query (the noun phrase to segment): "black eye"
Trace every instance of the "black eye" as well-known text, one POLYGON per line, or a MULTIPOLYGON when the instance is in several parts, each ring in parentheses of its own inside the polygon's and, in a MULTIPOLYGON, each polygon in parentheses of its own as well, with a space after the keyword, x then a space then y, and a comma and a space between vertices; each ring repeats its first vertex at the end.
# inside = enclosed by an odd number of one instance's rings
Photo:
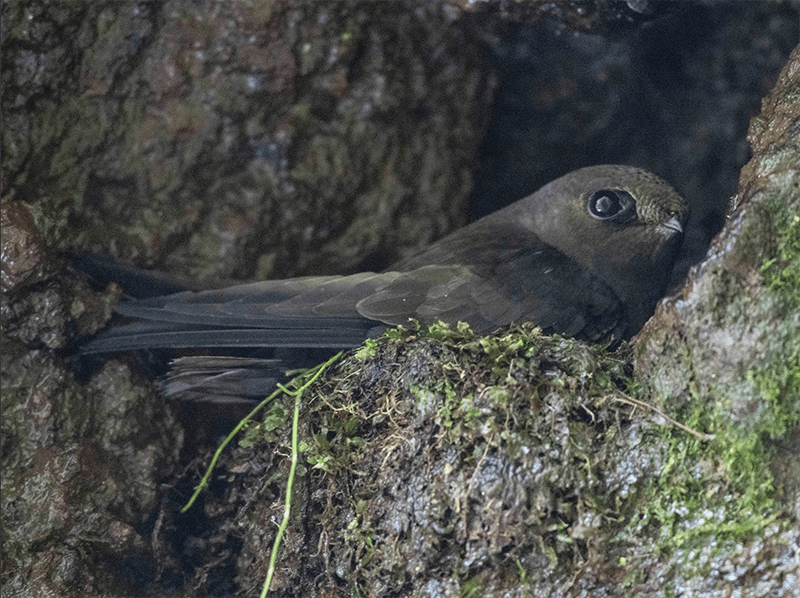
POLYGON ((590 214, 595 218, 602 220, 611 220, 617 223, 621 223, 626 222, 635 216, 635 201, 631 195, 623 190, 602 189, 592 193, 589 197, 587 206, 590 214))

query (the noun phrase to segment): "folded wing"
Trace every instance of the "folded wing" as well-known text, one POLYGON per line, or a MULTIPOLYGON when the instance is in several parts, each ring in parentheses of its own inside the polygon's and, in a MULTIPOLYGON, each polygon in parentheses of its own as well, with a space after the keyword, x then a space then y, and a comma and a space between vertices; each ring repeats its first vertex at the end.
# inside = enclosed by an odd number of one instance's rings
POLYGON ((253 283, 210 291, 181 293, 122 303, 116 311, 139 321, 103 332, 84 347, 86 352, 93 353, 152 348, 248 347, 342 348, 359 345, 365 337, 377 335, 387 325, 407 324, 411 318, 427 325, 438 319, 448 323, 468 322, 476 332, 487 333, 507 324, 532 321, 549 333, 560 333, 594 342, 619 336, 625 324, 620 302, 610 289, 583 267, 551 247, 541 246, 517 250, 499 261, 474 265, 425 265, 406 272, 362 273, 349 276, 313 277, 253 283))

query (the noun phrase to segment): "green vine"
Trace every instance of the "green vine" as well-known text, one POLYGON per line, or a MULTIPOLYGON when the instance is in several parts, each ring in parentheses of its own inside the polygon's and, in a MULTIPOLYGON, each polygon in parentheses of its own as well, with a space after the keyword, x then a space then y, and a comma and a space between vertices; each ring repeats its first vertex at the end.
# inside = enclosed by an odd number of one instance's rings
POLYGON ((281 393, 295 397, 292 427, 291 448, 291 464, 286 486, 286 495, 283 518, 274 542, 266 578, 260 596, 266 598, 274 574, 277 557, 282 537, 288 525, 291 509, 291 498, 293 485, 299 453, 298 433, 299 423, 299 413, 302 396, 306 389, 318 379, 320 375, 342 355, 341 351, 325 362, 308 370, 304 371, 291 380, 287 386, 278 383, 276 390, 260 403, 247 415, 242 419, 223 441, 216 451, 204 475, 187 504, 181 510, 182 514, 190 508, 207 484, 215 465, 226 446, 230 443, 239 431, 260 411, 281 393))

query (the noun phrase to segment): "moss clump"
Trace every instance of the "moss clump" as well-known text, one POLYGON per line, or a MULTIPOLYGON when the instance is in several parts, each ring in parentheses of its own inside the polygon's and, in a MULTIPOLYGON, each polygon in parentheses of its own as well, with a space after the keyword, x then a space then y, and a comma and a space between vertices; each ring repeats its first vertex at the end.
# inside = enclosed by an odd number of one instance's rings
POLYGON ((796 313, 800 306, 800 215, 796 206, 793 206, 783 194, 775 194, 770 199, 768 203, 774 219, 777 244, 777 248, 773 258, 764 261, 761 268, 764 283, 769 290, 782 296, 796 313))
MULTIPOLYGON (((327 570, 356 592, 379 587, 398 592, 420 570, 434 568, 429 578, 468 594, 477 586, 488 592, 524 582, 529 589, 570 578, 577 565, 612 569, 606 574, 619 575, 618 559, 627 556, 626 541, 618 538, 625 521, 638 511, 644 479, 661 469, 660 436, 644 423, 653 413, 634 405, 625 362, 602 349, 564 338, 544 336, 530 324, 479 338, 465 324, 453 329, 439 324, 427 328, 393 329, 336 364, 327 380, 309 391, 314 400, 303 407, 302 446, 309 469, 301 472, 309 490, 299 512, 312 513, 316 524, 302 528, 313 536, 303 542, 322 546, 318 556, 290 564, 298 570, 327 570)), ((287 408, 274 405, 264 423, 250 428, 245 444, 257 454, 284 454, 288 423, 279 424, 287 408)), ((283 480, 286 468, 276 464, 256 485, 283 480)), ((260 520, 255 500, 243 515, 246 520, 260 520)), ((244 555, 270 539, 245 540, 244 555)), ((650 535, 637 543, 650 546, 650 535)), ((270 503, 264 510, 272 513, 277 505, 270 503)))
MULTIPOLYGON (((707 571, 716 555, 735 555, 745 542, 780 530, 783 509, 774 498, 773 480, 768 471, 772 440, 797 422, 785 401, 738 426, 730 424, 731 401, 708 402, 695 397, 671 415, 690 429, 665 424, 662 413, 640 401, 641 389, 626 376, 627 363, 617 355, 566 338, 542 336, 539 330, 527 325, 479 338, 465 324, 454 329, 440 323, 428 328, 393 329, 341 361, 327 381, 316 387, 314 401, 304 410, 306 482, 338 499, 311 499, 303 508, 318 515, 324 555, 342 564, 337 573, 354 592, 376 587, 399 591, 417 568, 436 569, 429 576, 469 594, 477 581, 488 594, 524 577, 526 588, 539 591, 583 568, 615 579, 626 588, 641 585, 642 563, 679 571, 678 578, 707 571), (398 505, 415 504, 413 517, 398 505), (411 547, 429 546, 417 554, 411 547)), ((305 565, 313 570, 323 565, 317 561, 305 565)))

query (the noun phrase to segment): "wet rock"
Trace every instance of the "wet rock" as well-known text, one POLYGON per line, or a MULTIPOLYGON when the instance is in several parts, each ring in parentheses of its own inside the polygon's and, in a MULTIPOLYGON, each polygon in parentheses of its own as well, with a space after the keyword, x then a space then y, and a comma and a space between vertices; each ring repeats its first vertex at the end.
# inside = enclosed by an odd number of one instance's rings
POLYGON ((467 44, 464 33, 442 6, 425 2, 375 3, 271 3, 268 8, 233 2, 211 5, 177 1, 165 3, 89 3, 74 12, 19 2, 4 6, 4 46, 11 59, 3 70, 4 180, 13 185, 15 199, 38 203, 54 217, 48 226, 62 245, 115 256, 139 265, 189 275, 203 284, 216 284, 220 279, 276 277, 383 267, 463 223, 471 177, 470 167, 482 128, 486 85, 478 48, 467 44))
POLYGON ((75 356, 70 357, 69 343, 79 334, 92 334, 109 319, 114 296, 94 291, 80 277, 67 271, 64 260, 45 260, 40 233, 29 218, 21 218, 27 228, 20 230, 17 209, 26 214, 24 205, 12 205, 8 236, 4 225, 4 273, 9 273, 2 297, 0 355, 2 362, 2 451, 3 593, 12 596, 38 595, 71 596, 78 588, 81 596, 138 595, 151 583, 158 566, 154 561, 147 530, 157 515, 160 497, 159 482, 175 467, 182 442, 182 431, 152 383, 134 377, 126 366, 111 362, 82 382, 75 378, 75 356))
MULTIPOLYGON (((117 295, 91 289, 49 252, 66 247, 90 249, 209 281, 377 267, 463 222, 475 148, 486 118, 491 78, 478 47, 488 43, 456 9, 429 3, 173 3, 3 4, 3 169, 2 440, 3 593, 102 596, 257 593, 262 585, 285 496, 292 398, 278 399, 235 451, 227 451, 197 505, 180 514, 214 447, 162 400, 137 357, 74 369, 71 342, 105 325, 117 295)), ((797 585, 798 450, 797 417, 797 53, 749 131, 754 152, 725 228, 681 295, 666 302, 630 351, 615 355, 524 328, 476 340, 467 330, 400 331, 349 355, 303 396, 302 451, 289 528, 272 588, 288 595, 446 596, 451 595, 723 595, 737 591, 792 597, 797 585)), ((578 7, 565 29, 605 22, 616 32, 649 21, 659 6, 607 3, 606 22, 578 7)), ((762 18, 758 36, 738 35, 752 23, 744 18, 725 35, 761 43, 764 62, 783 61, 780 13, 762 18)), ((569 103, 574 87, 554 81, 537 96, 546 104, 569 103)), ((714 131, 701 133, 681 153, 708 147, 732 160, 714 131)), ((212 427, 227 414, 203 412, 212 427)), ((713 72, 740 72, 718 61, 713 72)))
MULTIPOLYGON (((744 510, 766 520, 772 517, 782 521, 780 526, 745 548, 761 569, 774 567, 774 572, 750 578, 778 595, 791 595, 779 581, 784 574, 796 584, 797 574, 783 558, 800 536, 797 526, 800 480, 797 476, 800 392, 800 270, 800 176, 797 166, 800 162, 800 104, 797 93, 800 51, 795 48, 777 83, 762 103, 762 113, 751 120, 748 136, 754 156, 741 171, 738 193, 726 218, 726 226, 713 243, 705 259, 693 269, 681 294, 664 301, 636 341, 636 377, 649 387, 655 402, 674 413, 692 413, 692 419, 703 424, 727 458, 712 450, 709 465, 724 463, 744 477, 753 476, 752 483, 716 486, 700 485, 715 498, 706 506, 718 521, 734 520, 729 496, 741 496, 744 486, 754 493, 754 504, 744 510), (776 529, 786 530, 779 538, 776 529)), ((705 588, 724 586, 722 573, 705 588)), ((717 544, 725 534, 721 530, 712 537, 717 544)), ((698 587, 687 580, 685 588, 698 587)))
POLYGON ((44 251, 32 216, 28 207, 24 203, 11 201, 4 197, 0 209, 0 220, 3 232, 0 249, 0 274, 2 278, 2 292, 7 293, 12 291, 21 284, 30 283, 44 276, 44 251))

